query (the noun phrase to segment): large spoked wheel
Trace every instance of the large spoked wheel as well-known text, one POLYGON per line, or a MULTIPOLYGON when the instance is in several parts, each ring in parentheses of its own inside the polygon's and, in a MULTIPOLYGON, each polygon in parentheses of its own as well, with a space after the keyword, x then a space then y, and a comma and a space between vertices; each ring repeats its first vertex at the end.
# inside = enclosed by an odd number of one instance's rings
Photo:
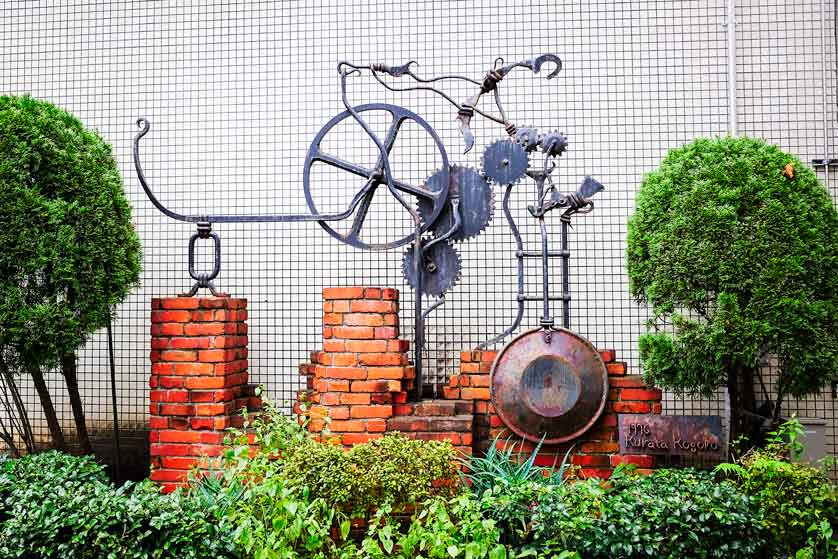
MULTIPOLYGON (((352 224, 348 232, 341 233, 324 221, 318 222, 331 236, 354 247, 369 250, 386 250, 403 246, 415 239, 412 233, 399 239, 385 243, 367 242, 360 236, 374 196, 378 187, 388 189, 384 166, 384 158, 379 154, 375 167, 355 164, 325 152, 321 149, 322 142, 334 128, 346 119, 355 120, 348 110, 332 118, 319 132, 312 142, 305 160, 303 183, 306 200, 311 211, 314 215, 319 214, 312 191, 312 166, 316 163, 321 163, 366 179, 366 183, 355 195, 354 199, 361 198, 352 218, 352 224)), ((393 174, 393 185, 412 205, 422 201, 432 207, 431 216, 424 216, 423 232, 430 227, 442 211, 447 200, 449 176, 449 163, 442 141, 432 127, 417 114, 398 106, 378 103, 358 106, 353 109, 364 119, 364 113, 385 111, 391 118, 382 142, 389 157, 401 127, 407 121, 413 121, 431 137, 441 157, 443 180, 430 181, 420 187, 400 180, 393 174)), ((357 125, 358 134, 367 134, 361 127, 357 125)))

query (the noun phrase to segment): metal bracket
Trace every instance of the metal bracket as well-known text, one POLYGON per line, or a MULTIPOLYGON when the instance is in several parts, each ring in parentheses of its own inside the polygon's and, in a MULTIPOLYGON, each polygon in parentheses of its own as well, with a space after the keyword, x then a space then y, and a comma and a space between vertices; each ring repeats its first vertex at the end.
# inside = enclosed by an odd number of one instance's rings
POLYGON ((192 297, 202 288, 209 289, 213 296, 218 297, 224 297, 229 295, 218 292, 212 282, 219 274, 221 267, 221 243, 220 238, 216 233, 212 231, 212 224, 207 221, 199 221, 197 224, 197 232, 193 234, 190 238, 188 246, 188 269, 189 275, 196 281, 189 292, 179 295, 185 297, 192 297), (213 267, 211 272, 198 272, 195 268, 195 246, 198 239, 207 239, 210 238, 213 240, 213 267))

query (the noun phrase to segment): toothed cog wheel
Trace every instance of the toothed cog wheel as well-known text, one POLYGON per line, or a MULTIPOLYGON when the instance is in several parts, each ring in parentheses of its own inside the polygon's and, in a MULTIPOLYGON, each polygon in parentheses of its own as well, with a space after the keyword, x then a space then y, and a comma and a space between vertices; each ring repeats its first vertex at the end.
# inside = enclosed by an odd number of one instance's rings
POLYGON ((528 167, 528 156, 526 150, 521 145, 510 140, 499 140, 489 145, 486 149, 483 156, 483 172, 492 181, 500 185, 505 185, 515 183, 524 176, 528 167))
MULTIPOLYGON (((449 173, 448 200, 439 216, 432 225, 431 229, 435 236, 439 237, 449 232, 455 223, 455 217, 451 201, 456 199, 459 203, 458 211, 461 219, 461 226, 447 239, 455 241, 461 241, 475 237, 485 230, 492 218, 494 209, 494 194, 490 185, 476 170, 466 167, 454 165, 449 173)), ((429 201, 424 199, 419 202, 418 209, 421 216, 426 222, 432 216, 433 204, 429 201)), ((438 173, 430 177, 426 183, 433 184, 442 179, 438 173)))
POLYGON ((567 148, 568 142, 567 138, 559 132, 548 132, 543 135, 541 142, 542 151, 549 156, 553 156, 553 157, 561 155, 567 148))
MULTIPOLYGON (((443 242, 432 245, 429 250, 423 250, 420 270, 422 281, 422 294, 439 297, 456 284, 459 279, 461 271, 461 263, 459 255, 454 247, 449 242, 443 242)), ((412 244, 405 253, 403 261, 403 273, 410 286, 415 290, 417 285, 414 263, 415 252, 412 244)))
POLYGON ((515 137, 515 141, 521 145, 528 152, 535 151, 539 145, 539 135, 537 129, 530 127, 525 127, 517 130, 515 137))

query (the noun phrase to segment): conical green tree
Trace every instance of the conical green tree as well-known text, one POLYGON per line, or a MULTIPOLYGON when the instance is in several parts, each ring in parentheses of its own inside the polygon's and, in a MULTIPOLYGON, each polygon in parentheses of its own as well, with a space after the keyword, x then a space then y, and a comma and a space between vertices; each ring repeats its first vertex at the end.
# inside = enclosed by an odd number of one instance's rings
POLYGON ((800 397, 819 392, 830 379, 838 376, 838 213, 815 173, 798 159, 760 140, 738 136, 698 140, 670 152, 658 168, 645 178, 636 199, 636 209, 628 224, 627 262, 632 296, 652 308, 651 331, 640 338, 640 353, 647 380, 665 388, 684 393, 707 395, 724 385, 730 394, 733 437, 744 432, 757 398, 773 400, 774 419, 779 418, 784 397, 800 397), (760 363, 773 358, 779 369, 774 390, 761 388, 760 363))
POLYGON ((77 118, 52 104, 29 97, 0 96, 0 364, 5 369, 30 375, 38 392, 55 446, 62 447, 65 443, 45 380, 45 373, 59 367, 65 379, 82 446, 89 449, 77 379, 75 351, 95 331, 107 325, 115 305, 122 301, 139 280, 141 247, 131 221, 131 209, 123 191, 120 175, 110 148, 96 132, 86 129, 77 118))

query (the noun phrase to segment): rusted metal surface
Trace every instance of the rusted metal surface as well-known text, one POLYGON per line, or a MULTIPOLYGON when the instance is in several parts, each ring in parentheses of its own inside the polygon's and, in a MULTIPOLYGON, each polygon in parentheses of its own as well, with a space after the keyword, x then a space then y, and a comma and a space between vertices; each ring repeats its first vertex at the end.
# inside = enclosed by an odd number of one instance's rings
POLYGON ((727 456, 727 444, 720 416, 680 416, 623 414, 619 416, 619 440, 621 454, 669 455, 685 455, 721 459, 727 456))
POLYGON ((551 329, 551 336, 544 336, 545 330, 540 328, 525 333, 512 340, 501 352, 494 363, 491 374, 492 402, 500 418, 515 434, 531 441, 543 440, 549 444, 564 442, 578 437, 593 425, 604 409, 608 391, 608 378, 605 365, 598 352, 588 340, 567 329, 551 329))

